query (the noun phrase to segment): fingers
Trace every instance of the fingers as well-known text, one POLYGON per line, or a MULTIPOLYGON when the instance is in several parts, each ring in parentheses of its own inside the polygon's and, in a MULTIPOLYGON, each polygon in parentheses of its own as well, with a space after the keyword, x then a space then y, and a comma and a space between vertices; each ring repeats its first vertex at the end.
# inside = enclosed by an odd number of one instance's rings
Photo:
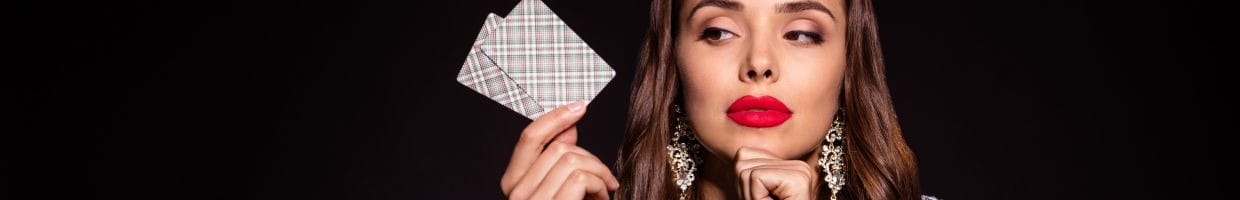
POLYGON ((556 193, 553 199, 560 200, 579 200, 588 195, 593 199, 600 200, 609 199, 608 191, 615 189, 607 185, 603 179, 593 174, 580 171, 575 171, 570 174, 568 178, 556 193))
POLYGON ((552 142, 539 158, 533 163, 526 175, 516 182, 508 196, 513 197, 532 197, 536 199, 549 199, 572 171, 581 171, 592 174, 601 178, 605 181, 607 188, 612 189, 618 188, 619 184, 618 179, 611 173, 609 168, 598 158, 584 149, 574 145, 557 142, 552 142))
POLYGON ((557 142, 552 142, 536 159, 533 163, 526 167, 527 171, 521 172, 525 174, 514 183, 516 186, 510 189, 510 196, 530 196, 542 181, 546 175, 558 161, 562 156, 571 152, 582 154, 590 154, 586 151, 578 146, 557 142))
POLYGON ((736 171, 738 178, 739 191, 742 197, 749 199, 771 199, 775 197, 779 199, 811 199, 811 184, 815 176, 813 168, 803 161, 795 160, 782 160, 768 152, 757 149, 747 148, 740 148, 737 153, 736 171))
POLYGON ((555 134, 560 133, 572 126, 584 115, 585 105, 585 101, 577 101, 557 108, 543 115, 529 125, 523 132, 518 145, 533 145, 538 146, 541 144, 546 144, 555 134))
POLYGON ((571 128, 584 114, 585 106, 585 102, 578 101, 558 108, 546 113, 526 127, 523 131, 519 139, 514 148, 512 157, 501 181, 502 188, 506 194, 510 194, 516 182, 526 175, 525 173, 543 151, 544 146, 555 137, 562 135, 558 140, 574 143, 576 142, 576 128, 571 128))
POLYGON ((736 167, 738 172, 741 170, 751 168, 755 166, 767 163, 767 161, 779 161, 778 157, 763 150, 746 147, 741 147, 736 154, 736 167))
POLYGON ((735 169, 738 173, 743 170, 761 166, 777 166, 786 167, 790 169, 800 169, 805 171, 808 173, 818 170, 804 161, 792 160, 783 160, 771 153, 763 150, 745 147, 738 149, 735 169))
POLYGON ((809 199, 810 189, 809 181, 813 180, 800 170, 786 168, 763 166, 754 169, 750 169, 748 181, 750 186, 748 188, 751 199, 770 199, 775 196, 781 199, 795 200, 802 199, 809 199))
POLYGON ((539 184, 533 197, 537 199, 543 199, 542 197, 550 198, 560 186, 572 187, 563 180, 570 180, 572 174, 577 173, 587 173, 605 181, 607 189, 618 188, 619 184, 617 179, 610 173, 610 169, 601 162, 597 157, 587 154, 579 154, 574 152, 570 152, 563 155, 546 175, 539 184))
POLYGON ((742 147, 737 150, 736 157, 737 155, 737 160, 763 159, 778 159, 778 157, 764 150, 748 147, 742 147))

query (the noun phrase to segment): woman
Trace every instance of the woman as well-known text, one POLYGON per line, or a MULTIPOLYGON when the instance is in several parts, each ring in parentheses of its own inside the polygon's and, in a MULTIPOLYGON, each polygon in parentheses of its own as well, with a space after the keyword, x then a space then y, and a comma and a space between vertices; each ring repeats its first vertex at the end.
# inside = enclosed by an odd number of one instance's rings
POLYGON ((921 199, 914 156, 902 138, 886 85, 875 19, 869 0, 653 0, 651 22, 634 82, 626 134, 617 163, 618 173, 614 174, 595 155, 575 145, 577 132, 573 125, 584 113, 584 103, 578 102, 556 109, 530 124, 523 132, 501 183, 504 193, 513 199, 607 199, 612 192, 620 199, 921 199))

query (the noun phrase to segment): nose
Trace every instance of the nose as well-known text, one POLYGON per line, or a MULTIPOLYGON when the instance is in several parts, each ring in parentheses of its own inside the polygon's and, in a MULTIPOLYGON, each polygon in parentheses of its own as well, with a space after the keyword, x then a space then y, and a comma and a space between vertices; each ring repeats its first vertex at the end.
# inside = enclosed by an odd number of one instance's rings
POLYGON ((772 83, 778 80, 779 74, 777 64, 774 59, 770 48, 768 44, 760 39, 754 39, 751 44, 745 65, 740 71, 739 76, 742 82, 757 84, 760 83, 772 83))

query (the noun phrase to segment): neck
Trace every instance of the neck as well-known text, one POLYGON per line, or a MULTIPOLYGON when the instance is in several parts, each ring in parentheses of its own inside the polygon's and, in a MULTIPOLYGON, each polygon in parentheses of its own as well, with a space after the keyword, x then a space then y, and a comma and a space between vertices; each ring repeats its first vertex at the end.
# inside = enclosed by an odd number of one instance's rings
MULTIPOLYGON (((698 176, 699 180, 695 181, 692 187, 695 187, 699 197, 703 199, 742 199, 738 190, 740 186, 739 181, 735 167, 735 162, 721 159, 717 156, 712 155, 708 152, 701 152, 707 154, 703 156, 703 164, 701 162, 702 176, 698 176)), ((811 199, 815 199, 822 181, 820 177, 820 168, 811 171, 814 177, 810 183, 810 191, 811 199)), ((817 166, 817 160, 821 156, 818 151, 814 151, 808 155, 804 156, 800 160, 812 166, 817 166)))

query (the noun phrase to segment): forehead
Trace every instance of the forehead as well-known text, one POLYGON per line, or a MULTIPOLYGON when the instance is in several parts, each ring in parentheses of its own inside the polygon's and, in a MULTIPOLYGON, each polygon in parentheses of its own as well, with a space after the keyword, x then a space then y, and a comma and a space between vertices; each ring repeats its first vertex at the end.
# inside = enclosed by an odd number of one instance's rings
POLYGON ((707 10, 720 9, 731 12, 741 12, 753 14, 783 14, 813 11, 821 12, 828 15, 832 18, 837 19, 842 17, 844 7, 843 0, 685 0, 680 2, 679 18, 685 19, 693 17, 701 10, 707 10))
POLYGON ((682 10, 691 9, 696 5, 705 3, 709 4, 713 2, 722 2, 738 4, 748 7, 760 8, 764 7, 771 8, 782 4, 800 2, 816 2, 828 7, 835 8, 843 8, 845 0, 680 0, 679 3, 682 10))

